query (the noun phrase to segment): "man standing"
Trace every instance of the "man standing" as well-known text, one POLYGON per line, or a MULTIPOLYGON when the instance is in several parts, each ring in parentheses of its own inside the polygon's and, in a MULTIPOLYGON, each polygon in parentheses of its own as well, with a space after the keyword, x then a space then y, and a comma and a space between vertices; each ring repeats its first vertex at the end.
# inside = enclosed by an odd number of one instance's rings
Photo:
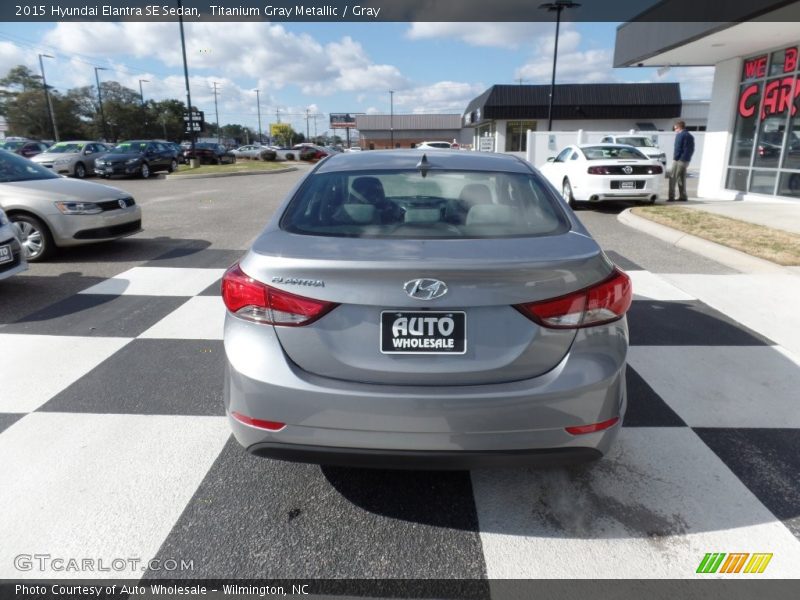
POLYGON ((679 196, 677 201, 687 201, 686 182, 687 169, 694 151, 694 138, 685 128, 685 122, 680 120, 675 123, 673 129, 677 134, 675 138, 673 161, 669 179, 668 202, 675 202, 675 185, 677 180, 678 192, 679 196))

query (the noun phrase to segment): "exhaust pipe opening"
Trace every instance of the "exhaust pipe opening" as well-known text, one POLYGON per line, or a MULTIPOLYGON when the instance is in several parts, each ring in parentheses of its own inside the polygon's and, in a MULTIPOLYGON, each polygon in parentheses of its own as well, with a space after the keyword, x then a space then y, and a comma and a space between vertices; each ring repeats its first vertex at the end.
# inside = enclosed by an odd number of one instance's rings
POLYGON ((589 199, 590 202, 596 202, 599 200, 599 196, 597 195, 592 195, 589 199))
POLYGON ((651 202, 655 202, 658 198, 659 197, 655 194, 653 194, 652 196, 651 194, 650 200, 651 202))

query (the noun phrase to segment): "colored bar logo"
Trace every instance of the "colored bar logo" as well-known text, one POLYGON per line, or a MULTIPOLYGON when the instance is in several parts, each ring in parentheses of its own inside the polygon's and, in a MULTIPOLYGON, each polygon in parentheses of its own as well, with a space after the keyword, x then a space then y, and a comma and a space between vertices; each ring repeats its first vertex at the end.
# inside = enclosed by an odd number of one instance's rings
POLYGON ((697 573, 708 574, 720 573, 727 574, 737 574, 741 573, 750 574, 758 574, 763 573, 774 555, 770 553, 706 553, 699 565, 696 571, 697 573))

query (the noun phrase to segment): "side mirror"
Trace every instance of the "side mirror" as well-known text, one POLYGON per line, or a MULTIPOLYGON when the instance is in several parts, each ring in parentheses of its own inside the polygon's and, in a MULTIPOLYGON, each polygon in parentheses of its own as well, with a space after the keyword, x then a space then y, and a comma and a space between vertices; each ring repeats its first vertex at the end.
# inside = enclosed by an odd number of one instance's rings
POLYGON ((551 157, 553 156, 547 158, 547 162, 553 162, 555 161, 555 157, 551 157))
POLYGON ((93 153, 92 152, 90 149, 87 149, 83 151, 84 156, 85 155, 89 155, 93 153))

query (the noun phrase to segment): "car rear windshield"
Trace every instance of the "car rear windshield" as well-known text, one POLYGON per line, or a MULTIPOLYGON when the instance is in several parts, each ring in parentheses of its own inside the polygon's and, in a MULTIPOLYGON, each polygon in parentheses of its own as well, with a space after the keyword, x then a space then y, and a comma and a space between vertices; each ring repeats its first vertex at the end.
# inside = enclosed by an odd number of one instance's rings
POLYGON ((4 151, 0 151, 0 183, 5 183, 45 179, 56 179, 61 177, 50 170, 20 156, 4 151))
POLYGON ((289 204, 281 220, 282 230, 298 234, 342 237, 410 238, 435 238, 442 239, 520 237, 553 235, 569 231, 570 225, 556 198, 539 178, 531 174, 445 170, 428 171, 425 177, 418 171, 395 171, 336 172, 311 175, 289 204))
POLYGON ((593 146, 580 148, 588 160, 621 159, 630 159, 649 160, 646 156, 634 148, 629 147, 611 146, 593 146))
POLYGON ((644 137, 617 137, 617 143, 624 144, 636 147, 647 147, 651 148, 655 146, 651 139, 644 137))

